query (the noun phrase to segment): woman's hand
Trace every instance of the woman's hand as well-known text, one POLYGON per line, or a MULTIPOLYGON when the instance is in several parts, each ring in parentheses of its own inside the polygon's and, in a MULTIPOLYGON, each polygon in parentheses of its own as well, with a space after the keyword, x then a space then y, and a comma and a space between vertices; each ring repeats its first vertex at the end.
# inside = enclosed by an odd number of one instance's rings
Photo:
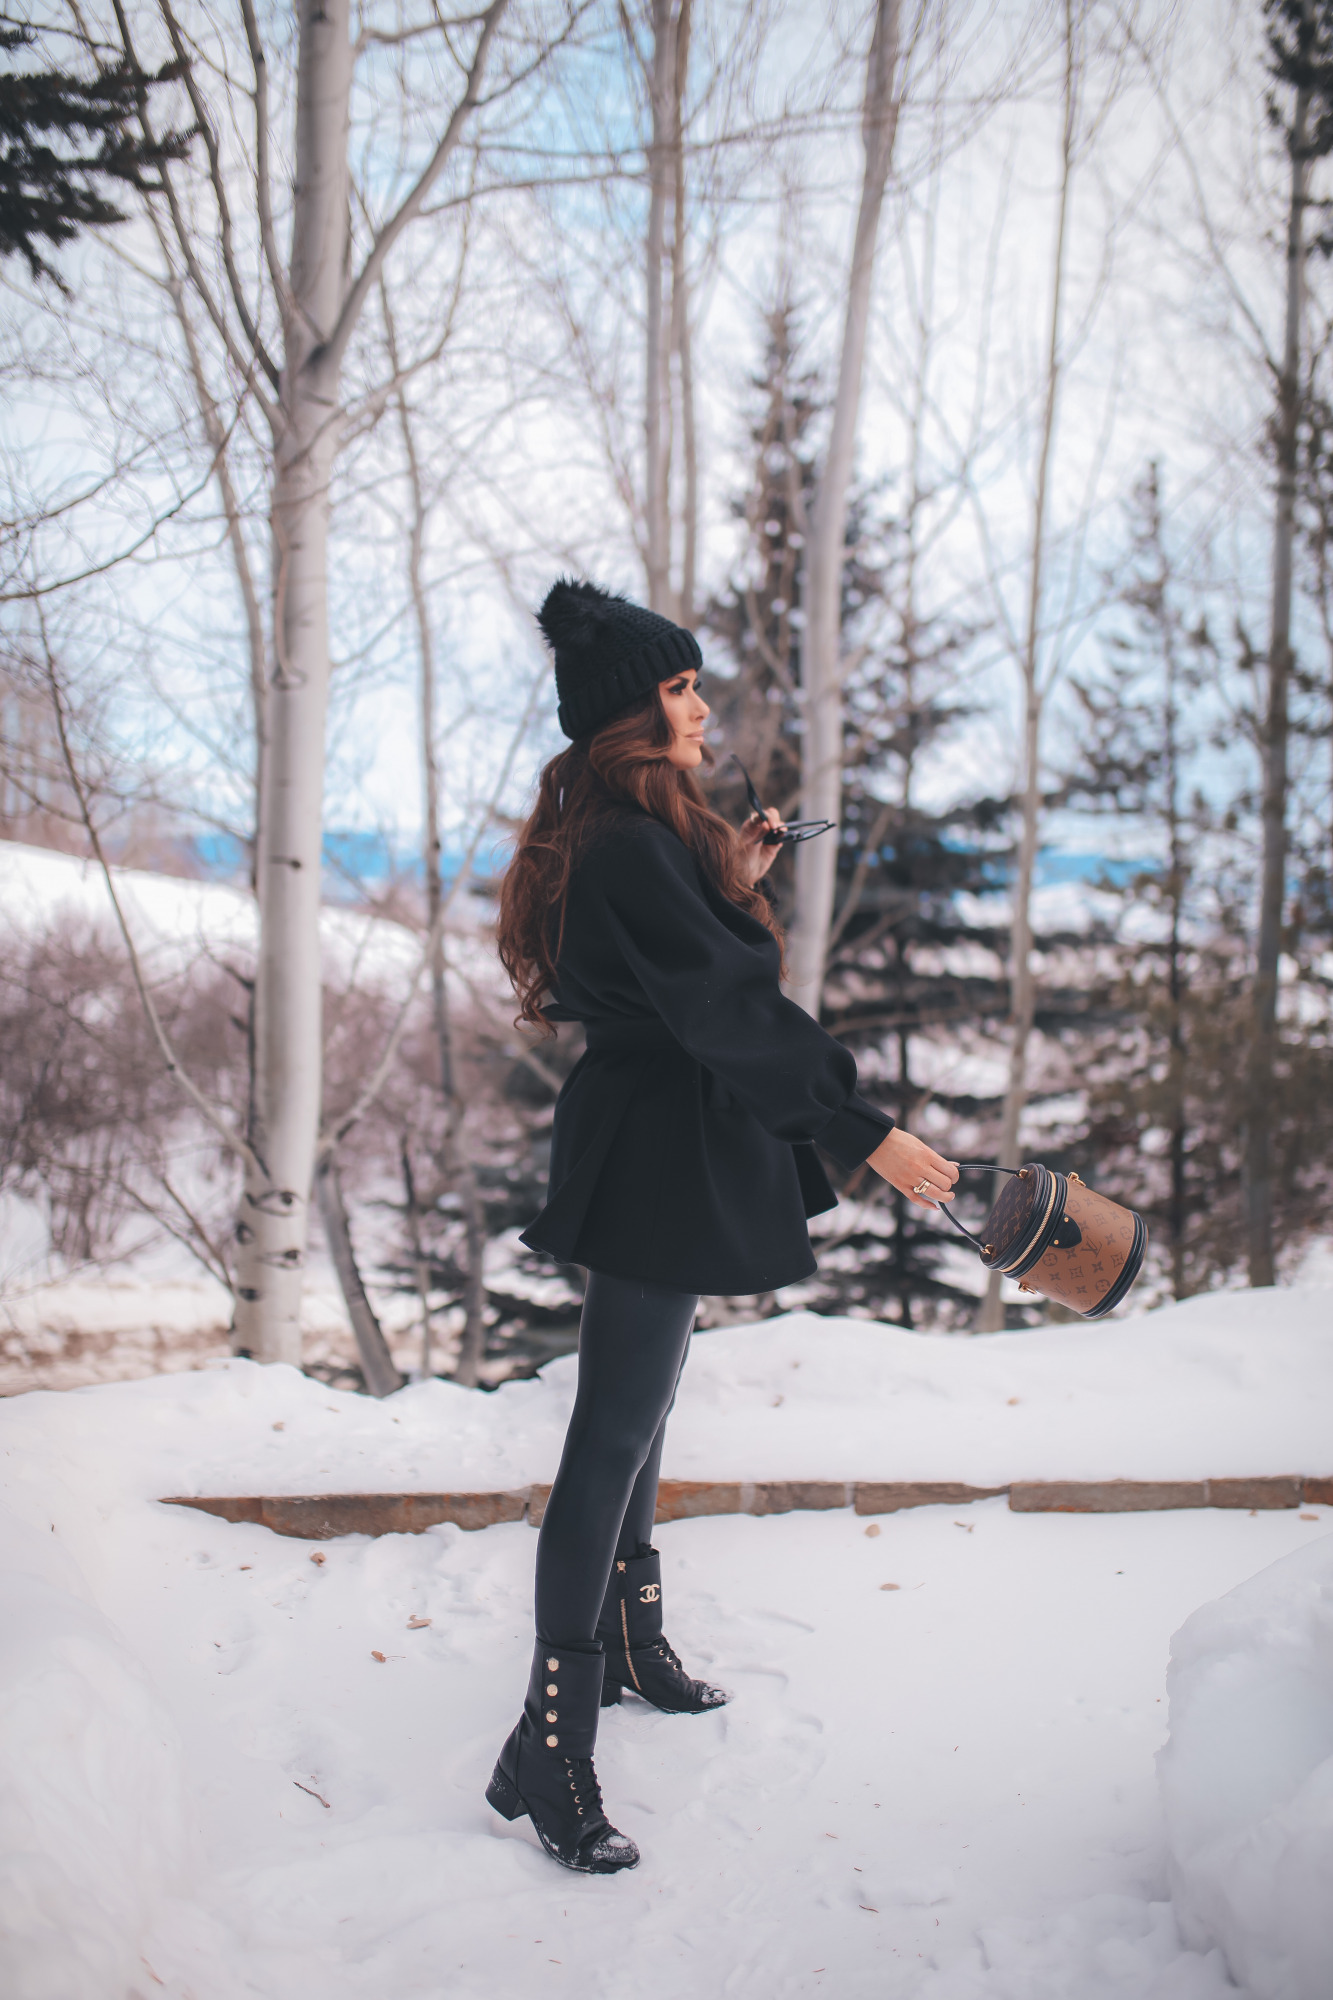
POLYGON ((739 832, 742 854, 742 871, 752 887, 764 876, 781 850, 780 844, 763 845, 764 835, 773 830, 783 830, 785 825, 774 808, 769 808, 765 814, 752 814, 743 824, 739 832))
POLYGON ((958 1177, 958 1164, 947 1160, 920 1139, 896 1127, 869 1156, 867 1164, 891 1185, 917 1205, 928 1208, 953 1199, 953 1189, 958 1177))

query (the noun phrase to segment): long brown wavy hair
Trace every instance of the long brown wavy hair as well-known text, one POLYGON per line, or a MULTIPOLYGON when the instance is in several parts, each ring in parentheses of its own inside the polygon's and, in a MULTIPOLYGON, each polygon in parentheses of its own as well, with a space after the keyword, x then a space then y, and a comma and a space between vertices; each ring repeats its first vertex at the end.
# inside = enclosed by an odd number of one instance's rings
POLYGON ((548 1036, 555 1032, 542 1011, 541 1000, 553 988, 571 869, 592 838, 625 803, 635 804, 670 828, 694 855, 705 877, 729 900, 763 923, 781 944, 782 934, 765 895, 743 878, 741 843, 732 827, 708 807, 694 772, 675 769, 666 758, 673 734, 656 688, 589 737, 579 740, 547 763, 541 773, 535 807, 520 831, 515 852, 501 882, 497 939, 499 954, 519 1002, 520 1018, 548 1036))

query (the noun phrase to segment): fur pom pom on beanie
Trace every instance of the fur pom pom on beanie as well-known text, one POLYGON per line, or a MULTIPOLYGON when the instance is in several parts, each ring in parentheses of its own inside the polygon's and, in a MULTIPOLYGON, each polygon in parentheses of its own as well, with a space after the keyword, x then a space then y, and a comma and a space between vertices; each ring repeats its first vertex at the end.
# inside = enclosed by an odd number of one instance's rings
POLYGON ((680 672, 699 668, 703 657, 694 635, 666 618, 588 582, 561 578, 550 588, 536 620, 553 653, 560 727, 571 740, 588 736, 663 681, 680 672))

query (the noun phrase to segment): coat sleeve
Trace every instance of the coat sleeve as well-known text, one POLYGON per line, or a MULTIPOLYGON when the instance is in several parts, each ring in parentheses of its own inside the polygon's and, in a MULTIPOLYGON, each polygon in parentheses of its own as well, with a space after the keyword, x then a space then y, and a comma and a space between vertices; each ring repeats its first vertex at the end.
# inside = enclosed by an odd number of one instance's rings
POLYGON ((690 1055, 718 1077, 773 1136, 794 1143, 815 1141, 846 1169, 862 1163, 893 1127, 893 1121, 856 1093, 857 1068, 851 1053, 781 991, 767 933, 748 942, 713 909, 703 891, 692 856, 670 830, 650 820, 614 845, 601 870, 608 924, 647 999, 690 1055))

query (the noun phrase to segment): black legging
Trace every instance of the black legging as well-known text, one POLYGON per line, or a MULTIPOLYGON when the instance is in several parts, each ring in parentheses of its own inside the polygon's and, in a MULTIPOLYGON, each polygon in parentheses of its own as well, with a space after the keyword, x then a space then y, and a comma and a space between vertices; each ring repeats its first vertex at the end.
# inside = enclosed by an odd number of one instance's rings
POLYGON ((698 1300, 696 1295, 590 1272, 581 1319, 577 1392, 560 1463, 540 1529, 536 1569, 536 1631, 542 1642, 584 1647, 592 1642, 613 1560, 651 1541, 665 1428, 687 1352, 698 1300))

